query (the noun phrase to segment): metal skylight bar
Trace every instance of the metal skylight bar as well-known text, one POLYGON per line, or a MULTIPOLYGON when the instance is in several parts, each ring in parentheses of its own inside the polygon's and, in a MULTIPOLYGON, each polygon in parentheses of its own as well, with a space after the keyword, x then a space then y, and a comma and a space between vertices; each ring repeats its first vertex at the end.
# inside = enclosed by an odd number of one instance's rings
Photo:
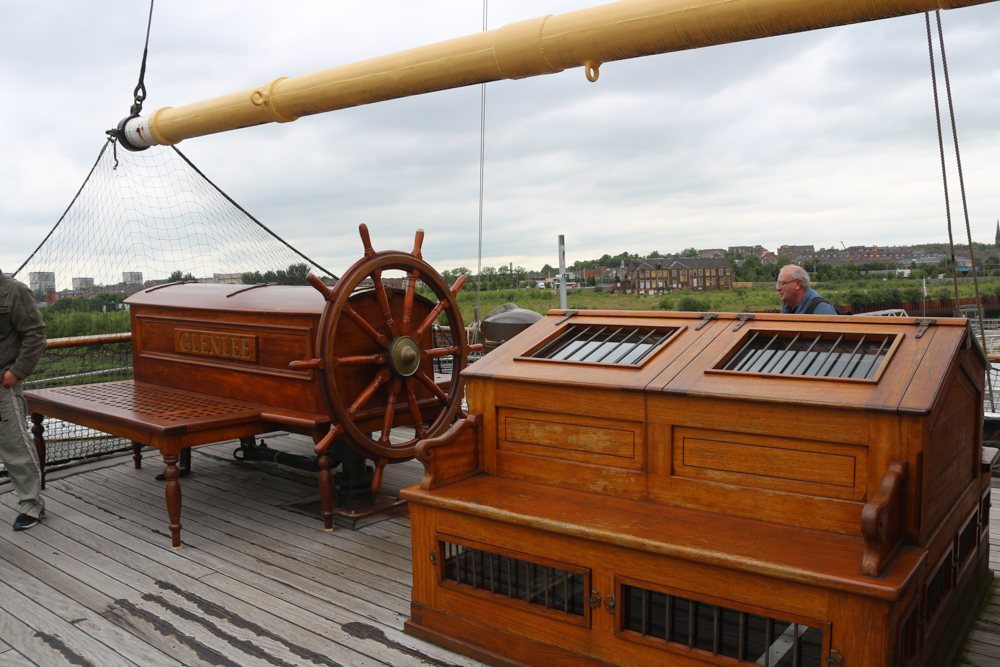
MULTIPOLYGON (((592 354, 600 349, 602 345, 600 344, 612 338, 616 332, 612 332, 612 333, 592 349, 583 356, 573 359, 576 361, 583 361, 592 354)), ((606 326, 598 330, 584 342, 578 350, 581 351, 589 344, 609 328, 606 326)))
POLYGON ((864 359, 865 353, 862 349, 866 336, 863 335, 860 339, 854 350, 848 360, 840 377, 852 377, 853 373, 864 359), (851 364, 860 349, 861 351, 861 355, 855 363, 852 369, 851 364))
POLYGON ((632 366, 639 363, 647 356, 659 347, 662 343, 673 335, 674 330, 668 330, 660 340, 650 345, 649 348, 638 357, 631 362, 632 366))
POLYGON ((575 330, 572 326, 569 326, 552 341, 543 347, 534 354, 533 357, 550 358, 547 354, 549 349, 561 344, 564 338, 573 334, 575 330))
POLYGON ((774 335, 760 351, 753 361, 745 370, 748 372, 759 372, 761 368, 765 365, 772 355, 768 355, 772 344, 779 339, 781 333, 775 333, 774 335))
POLYGON ((762 372, 781 374, 781 370, 778 370, 779 365, 783 360, 785 366, 795 356, 795 352, 788 353, 801 336, 801 334, 796 334, 795 336, 784 349, 776 353, 772 359, 771 364, 768 370, 762 372), (788 361, 785 361, 787 356, 788 361))
POLYGON ((617 364, 618 363, 627 356, 638 346, 643 343, 651 336, 655 333, 655 329, 649 331, 645 336, 635 343, 624 353, 615 359, 613 363, 617 364))
MULTIPOLYGON (((801 356, 798 362, 788 374, 795 375, 802 363, 808 359, 812 350, 821 339, 823 334, 818 334, 809 346, 801 356)), ((811 363, 811 362, 805 367, 804 371, 807 371, 811 363)))
MULTIPOLYGON (((626 343, 633 335, 639 333, 639 329, 633 329, 620 341, 616 344, 610 346, 608 350, 599 358, 594 363, 601 363, 606 357, 626 343)), ((617 330, 621 332, 621 329, 617 330)))
POLYGON ((838 346, 843 338, 842 334, 832 345, 826 356, 819 366, 816 373, 812 375, 818 376, 823 375, 822 371, 824 367, 829 360, 831 356, 838 346))
POLYGON ((567 341, 560 347, 547 356, 547 358, 556 359, 565 352, 567 356, 571 355, 572 351, 568 352, 566 351, 592 328, 588 326, 581 329, 577 330, 576 334, 567 341))
POLYGON ((889 341, 890 337, 888 335, 883 341, 872 362, 870 367, 867 372, 863 377, 866 379, 870 379, 875 373, 884 357, 883 350, 889 341))
MULTIPOLYGON (((751 372, 758 359, 767 351, 770 346, 777 338, 777 333, 771 338, 770 338, 764 346, 755 350, 748 350, 743 362, 734 370, 746 372, 751 372)), ((758 345, 761 343, 758 340, 758 345)))
MULTIPOLYGON (((741 361, 740 353, 744 350, 748 350, 753 344, 760 332, 756 331, 741 351, 734 355, 723 368, 723 370, 739 370, 730 367, 733 365, 741 361)), ((747 357, 743 357, 744 361, 747 357)))

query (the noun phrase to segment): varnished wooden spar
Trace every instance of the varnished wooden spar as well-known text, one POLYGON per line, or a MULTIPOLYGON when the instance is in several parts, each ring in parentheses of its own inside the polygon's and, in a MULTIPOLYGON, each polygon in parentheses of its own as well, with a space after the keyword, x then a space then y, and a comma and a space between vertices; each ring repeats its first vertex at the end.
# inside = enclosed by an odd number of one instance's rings
POLYGON ((259 86, 175 108, 162 108, 145 117, 122 120, 121 143, 135 151, 153 145, 175 144, 185 139, 273 122, 290 122, 304 116, 414 95, 505 79, 521 79, 585 66, 587 79, 596 82, 602 63, 925 12, 981 4, 990 0, 736 0, 627 0, 558 15, 550 15, 506 25, 500 28, 295 77, 279 77, 259 86))

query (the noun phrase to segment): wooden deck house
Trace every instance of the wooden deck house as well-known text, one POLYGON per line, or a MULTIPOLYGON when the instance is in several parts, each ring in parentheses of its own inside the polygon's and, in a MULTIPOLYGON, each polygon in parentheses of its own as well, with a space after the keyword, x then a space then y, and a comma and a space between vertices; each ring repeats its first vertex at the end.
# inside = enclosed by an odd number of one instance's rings
POLYGON ((465 371, 469 418, 416 449, 427 471, 420 486, 402 491, 411 506, 414 584, 410 633, 503 665, 727 665, 868 666, 947 665, 993 573, 988 568, 989 482, 982 460, 982 391, 987 360, 962 320, 856 317, 551 311, 548 316, 465 371))

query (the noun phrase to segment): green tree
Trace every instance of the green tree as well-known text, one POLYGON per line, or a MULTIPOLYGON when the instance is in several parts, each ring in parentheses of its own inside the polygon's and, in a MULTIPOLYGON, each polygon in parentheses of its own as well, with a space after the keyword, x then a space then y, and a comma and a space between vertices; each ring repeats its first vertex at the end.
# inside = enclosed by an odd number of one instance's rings
POLYGON ((190 273, 182 274, 182 270, 177 270, 170 274, 167 280, 170 282, 193 281, 197 279, 190 273))
POLYGON ((711 306, 708 300, 700 299, 690 295, 688 295, 681 298, 678 304, 678 311, 695 312, 705 312, 710 310, 711 306))
POLYGON ((695 258, 699 255, 697 249, 693 247, 688 247, 681 252, 682 256, 687 257, 695 258))

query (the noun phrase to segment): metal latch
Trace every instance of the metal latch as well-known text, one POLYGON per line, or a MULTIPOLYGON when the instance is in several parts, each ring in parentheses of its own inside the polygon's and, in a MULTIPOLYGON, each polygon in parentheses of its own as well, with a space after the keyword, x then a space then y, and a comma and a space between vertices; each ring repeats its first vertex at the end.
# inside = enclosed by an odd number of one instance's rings
POLYGON ((921 319, 916 319, 916 323, 919 327, 915 335, 915 338, 920 338, 926 331, 929 326, 936 326, 937 324, 936 319, 921 319))
POLYGON ((756 317, 752 314, 746 313, 738 314, 738 321, 733 328, 732 331, 736 331, 740 329, 746 322, 754 319, 756 317))
POLYGON ((556 322, 556 325, 560 324, 565 321, 578 314, 578 311, 574 310, 569 310, 565 312, 563 317, 556 322))
POLYGON ((718 313, 701 313, 701 321, 698 326, 694 327, 696 331, 702 328, 710 321, 718 318, 718 313))
POLYGON ((836 667, 843 667, 843 657, 841 653, 836 649, 831 648, 829 657, 826 660, 829 665, 836 667))
POLYGON ((612 594, 606 596, 605 601, 605 606, 608 612, 613 613, 615 612, 616 605, 615 602, 615 596, 612 594))
POLYGON ((430 560, 433 565, 437 565, 437 560, 436 551, 432 550, 430 553, 430 560))
POLYGON ((599 592, 595 590, 592 590, 591 595, 587 598, 589 605, 593 610, 599 607, 601 603, 601 596, 599 592))

